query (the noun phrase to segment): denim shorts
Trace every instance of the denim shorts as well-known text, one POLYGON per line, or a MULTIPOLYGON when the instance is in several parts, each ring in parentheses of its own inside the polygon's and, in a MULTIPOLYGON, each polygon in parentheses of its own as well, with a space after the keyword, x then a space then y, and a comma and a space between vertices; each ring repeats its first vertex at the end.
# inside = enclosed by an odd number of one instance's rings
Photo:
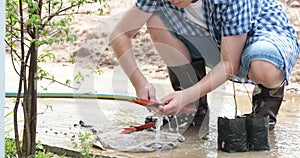
MULTIPOLYGON (((284 60, 277 48, 272 44, 266 41, 258 41, 246 47, 242 53, 241 59, 241 63, 239 71, 236 77, 243 78, 248 78, 248 71, 250 66, 250 62, 254 60, 262 60, 267 61, 275 65, 279 69, 284 70, 284 60)), ((205 58, 206 64, 209 68, 213 68, 220 60, 220 53, 219 49, 214 42, 211 37, 199 36, 186 36, 173 34, 178 38, 188 47, 192 59, 197 58, 205 58)))
MULTIPOLYGON (((241 63, 239 71, 237 75, 238 80, 232 79, 236 81, 241 79, 242 80, 248 79, 248 72, 251 61, 256 60, 262 60, 270 62, 275 65, 279 69, 285 71, 284 65, 284 59, 277 48, 272 44, 266 41, 257 41, 250 45, 245 48, 242 54, 241 59, 241 63)), ((186 45, 189 50, 192 59, 200 58, 204 58, 206 62, 206 66, 212 68, 217 65, 220 60, 220 50, 214 41, 211 36, 205 36, 183 35, 179 35, 175 32, 170 31, 174 36, 182 41, 186 45)), ((167 19, 165 17, 162 12, 155 12, 154 14, 160 17, 160 18, 169 30, 173 30, 167 19)))

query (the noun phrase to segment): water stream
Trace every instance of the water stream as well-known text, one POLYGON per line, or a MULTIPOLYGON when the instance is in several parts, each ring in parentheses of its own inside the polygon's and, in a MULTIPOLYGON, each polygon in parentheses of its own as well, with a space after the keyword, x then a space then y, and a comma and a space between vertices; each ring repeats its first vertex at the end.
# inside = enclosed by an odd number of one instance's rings
POLYGON ((155 133, 155 142, 159 143, 161 141, 160 136, 161 138, 161 127, 163 124, 163 119, 165 118, 161 117, 158 117, 156 122, 155 133))

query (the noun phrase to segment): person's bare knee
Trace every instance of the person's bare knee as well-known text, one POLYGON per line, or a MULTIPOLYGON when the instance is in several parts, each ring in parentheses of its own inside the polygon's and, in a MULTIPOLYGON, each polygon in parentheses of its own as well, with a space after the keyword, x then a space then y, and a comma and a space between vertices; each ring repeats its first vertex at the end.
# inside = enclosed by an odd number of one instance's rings
POLYGON ((248 75, 250 79, 251 80, 258 84, 261 84, 268 88, 273 88, 277 87, 281 84, 285 77, 284 72, 276 67, 275 65, 267 61, 261 60, 255 60, 250 63, 250 67, 248 75))

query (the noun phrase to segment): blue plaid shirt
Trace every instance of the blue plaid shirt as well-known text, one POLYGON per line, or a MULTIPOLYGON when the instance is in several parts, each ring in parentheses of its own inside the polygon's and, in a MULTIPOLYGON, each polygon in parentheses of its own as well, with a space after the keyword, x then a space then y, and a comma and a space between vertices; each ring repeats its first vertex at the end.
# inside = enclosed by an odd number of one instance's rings
MULTIPOLYGON (((206 20, 208 31, 219 47, 221 43, 221 36, 227 36, 240 35, 244 33, 248 33, 246 44, 246 47, 257 41, 268 41, 275 45, 282 55, 285 60, 285 68, 287 73, 287 80, 298 57, 300 50, 299 43, 295 31, 290 24, 285 11, 279 3, 275 0, 203 0, 204 9, 204 16, 206 20)), ((162 11, 169 21, 169 22, 173 28, 170 29, 178 34, 191 35, 201 35, 199 36, 207 35, 200 29, 194 29, 199 26, 187 20, 182 20, 184 17, 184 9, 174 6, 167 0, 136 0, 136 6, 146 12, 162 11)))

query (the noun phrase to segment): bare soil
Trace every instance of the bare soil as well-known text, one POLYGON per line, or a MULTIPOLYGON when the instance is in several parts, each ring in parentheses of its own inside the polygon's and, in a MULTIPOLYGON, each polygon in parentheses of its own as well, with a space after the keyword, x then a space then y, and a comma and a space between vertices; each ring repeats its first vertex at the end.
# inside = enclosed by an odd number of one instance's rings
MULTIPOLYGON (((71 43, 66 43, 62 45, 56 45, 46 49, 50 49, 57 54, 56 58, 56 62, 62 62, 66 64, 70 63, 72 57, 76 57, 78 62, 82 64, 106 71, 112 70, 118 63, 111 48, 108 46, 108 37, 113 25, 116 24, 123 12, 129 7, 134 4, 134 1, 119 0, 111 1, 111 7, 109 12, 101 16, 95 14, 89 15, 76 15, 72 23, 71 30, 78 36, 78 40, 71 43)), ((134 52, 137 60, 140 65, 143 72, 156 79, 166 79, 168 76, 165 65, 151 43, 151 40, 146 29, 141 29, 134 37, 132 41, 134 48, 134 52)), ((300 40, 300 4, 298 0, 292 0, 293 2, 289 5, 283 0, 281 1, 288 14, 290 20, 297 32, 300 40)), ((300 84, 300 57, 298 60, 293 70, 290 80, 291 88, 299 90, 293 86, 300 84)))

